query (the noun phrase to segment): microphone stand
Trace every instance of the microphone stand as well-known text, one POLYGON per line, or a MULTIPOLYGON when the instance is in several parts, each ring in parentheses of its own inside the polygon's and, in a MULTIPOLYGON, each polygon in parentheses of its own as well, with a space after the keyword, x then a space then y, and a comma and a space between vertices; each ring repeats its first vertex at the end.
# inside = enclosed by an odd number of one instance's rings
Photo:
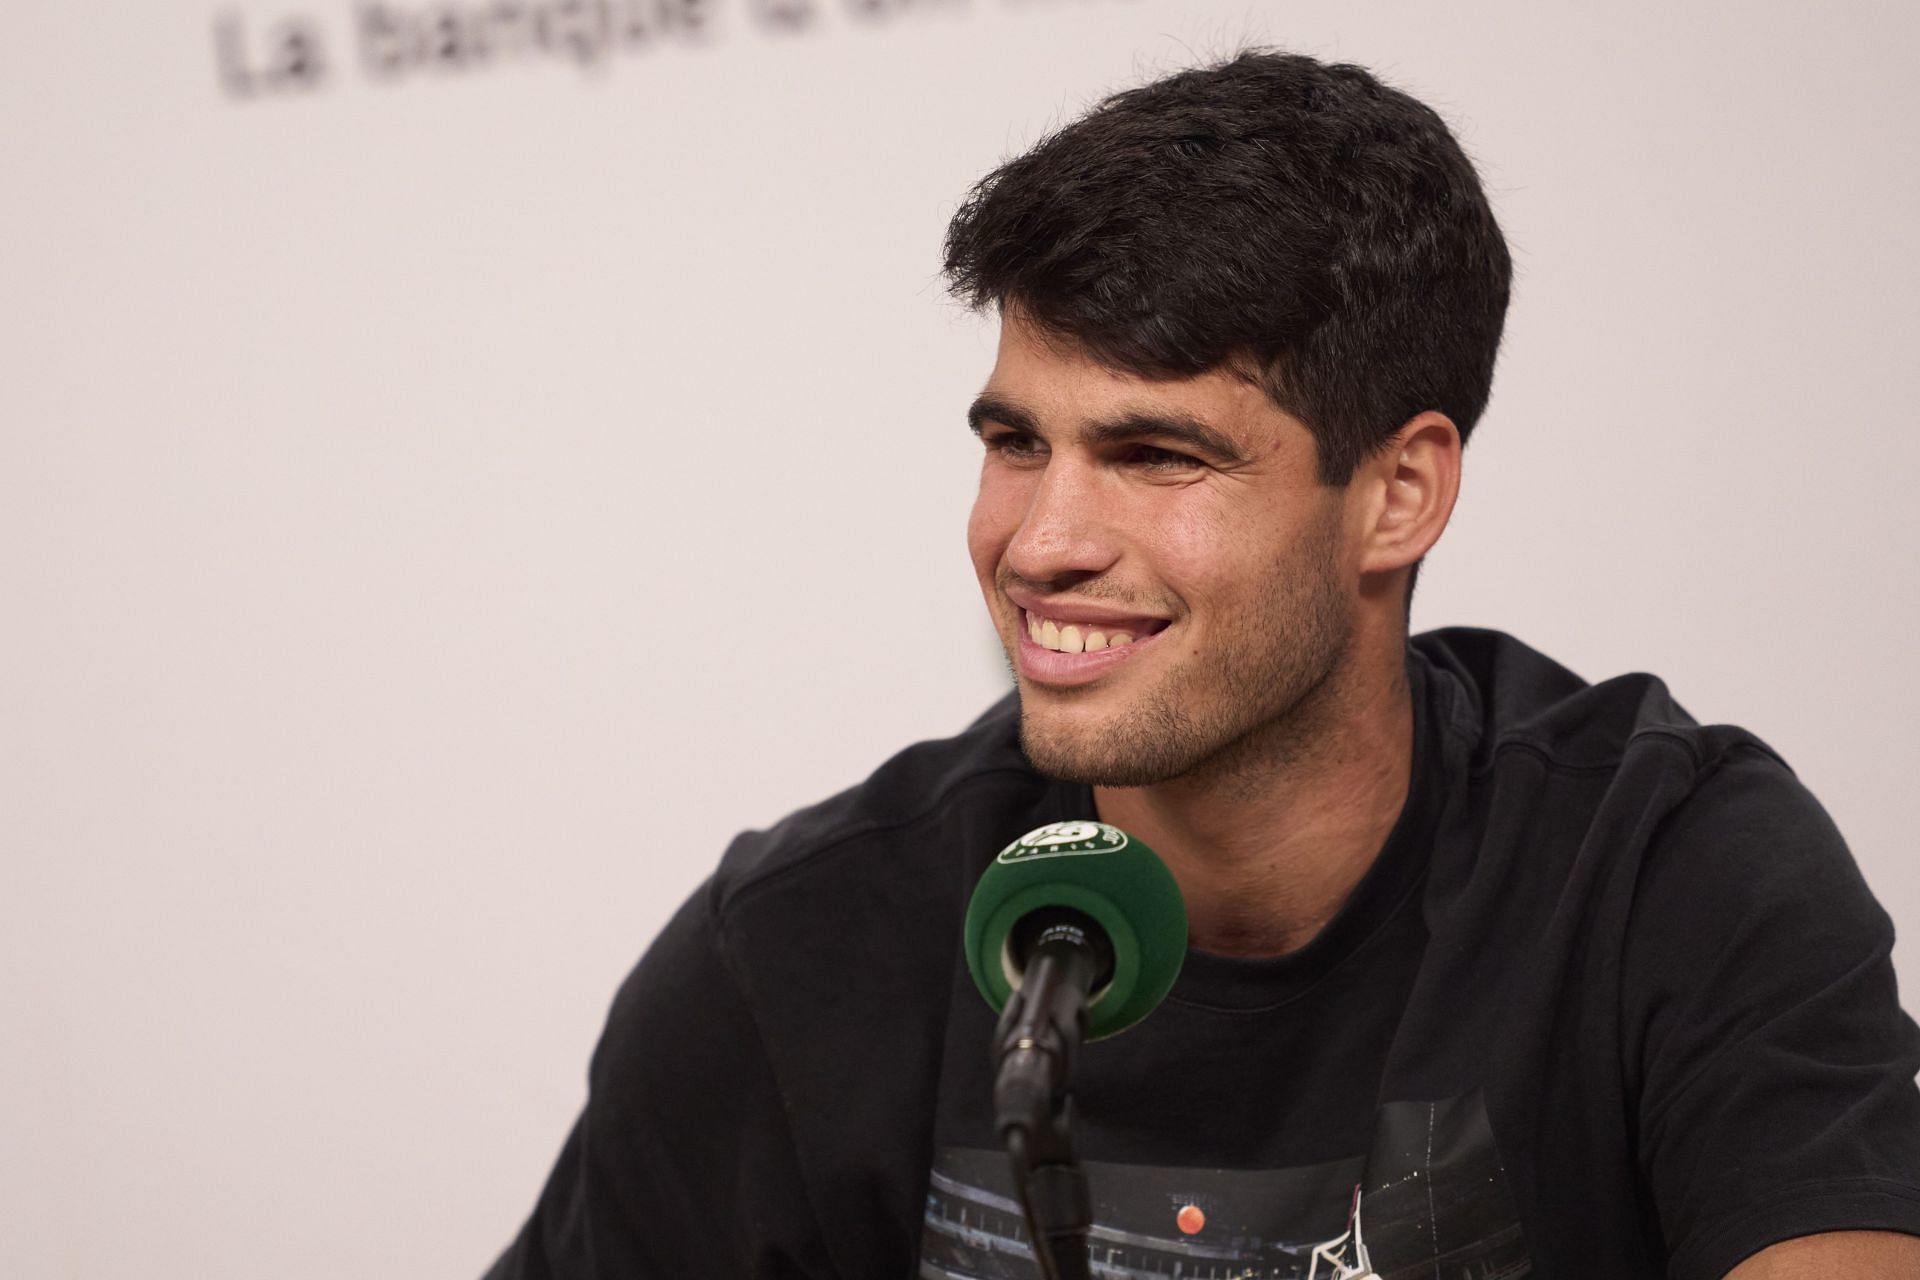
POLYGON ((1093 1219, 1087 1176, 1074 1157, 1071 1138, 1071 1105, 1068 1086, 1076 1049, 1084 1037, 1086 996, 1099 963, 1086 947, 1048 939, 1029 956, 1024 979, 1004 1008, 995 1036, 996 1079, 994 1093, 996 1127, 1008 1151, 1014 1184, 1027 1224, 1033 1255, 1042 1280, 1090 1280, 1088 1235, 1093 1219))

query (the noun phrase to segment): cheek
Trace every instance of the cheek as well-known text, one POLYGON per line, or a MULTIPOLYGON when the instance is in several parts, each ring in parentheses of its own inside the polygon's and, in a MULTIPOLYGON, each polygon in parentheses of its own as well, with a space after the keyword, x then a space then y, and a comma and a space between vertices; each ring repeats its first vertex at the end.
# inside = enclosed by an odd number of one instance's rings
POLYGON ((1192 610, 1223 602, 1244 580, 1244 554, 1256 532, 1219 511, 1167 503, 1140 523, 1138 545, 1142 561, 1164 589, 1182 598, 1192 610))

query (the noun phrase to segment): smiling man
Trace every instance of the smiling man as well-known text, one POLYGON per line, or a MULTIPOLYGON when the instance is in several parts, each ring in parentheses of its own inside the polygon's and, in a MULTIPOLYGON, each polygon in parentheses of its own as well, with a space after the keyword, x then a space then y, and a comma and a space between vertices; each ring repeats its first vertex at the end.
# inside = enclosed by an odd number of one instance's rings
POLYGON ((1453 512, 1464 444, 1487 403, 1508 295, 1509 256, 1471 165, 1435 113, 1357 68, 1257 52, 1118 95, 983 180, 951 224, 945 266, 959 296, 1000 316, 999 356, 968 416, 984 452, 968 547, 1018 689, 957 738, 910 747, 858 787, 738 841, 622 987, 593 1064, 590 1099, 526 1228, 493 1270, 496 1277, 691 1275, 1005 1277, 1033 1274, 989 1114, 991 1014, 973 993, 958 942, 970 889, 997 849, 1041 823, 1100 818, 1146 839, 1172 867, 1189 907, 1192 951, 1164 1007, 1128 1035, 1086 1047, 1075 1075, 1076 1139, 1093 1181, 1095 1262, 1111 1275, 1663 1277, 1692 1280, 1920 1276, 1920 1033, 1897 1006, 1887 920, 1822 810, 1772 751, 1743 730, 1697 724, 1647 675, 1588 684, 1509 636, 1476 630, 1407 636, 1412 579, 1453 512))

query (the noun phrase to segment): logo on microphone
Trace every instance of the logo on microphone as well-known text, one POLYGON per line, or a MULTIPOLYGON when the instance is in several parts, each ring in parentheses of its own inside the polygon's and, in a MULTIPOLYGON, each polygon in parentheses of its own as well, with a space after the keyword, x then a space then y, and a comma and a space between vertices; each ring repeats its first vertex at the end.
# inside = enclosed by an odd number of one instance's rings
POLYGON ((1126 833, 1111 825, 1093 821, 1075 820, 1049 824, 1029 832, 1008 845, 996 858, 999 863, 1010 863, 1054 857, 1109 853, 1125 848, 1130 841, 1126 833))

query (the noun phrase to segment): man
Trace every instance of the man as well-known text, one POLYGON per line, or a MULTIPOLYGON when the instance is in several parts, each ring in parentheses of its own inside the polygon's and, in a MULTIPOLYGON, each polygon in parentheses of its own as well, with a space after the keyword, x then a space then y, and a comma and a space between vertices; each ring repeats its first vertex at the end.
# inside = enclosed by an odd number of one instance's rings
POLYGON ((1739 729, 1696 726, 1650 676, 1589 685, 1514 640, 1488 631, 1406 637, 1412 578, 1451 516, 1464 442, 1485 406, 1508 297, 1509 255, 1471 167, 1435 113, 1356 68, 1253 53, 1119 95, 982 181, 951 225, 946 268, 960 295, 1001 315, 999 357, 969 416, 986 452, 968 543, 1019 688, 959 738, 910 748, 857 788, 739 841, 622 988, 592 1067, 590 1100, 526 1229, 493 1271, 497 1277, 1029 1275, 990 1122, 991 1014, 971 989, 957 940, 972 882, 1006 842, 1041 823, 1098 817, 1142 838, 1166 858, 1187 900, 1193 948, 1171 997, 1142 1027, 1085 1049, 1075 1081, 1076 1139, 1096 1196, 1095 1262, 1109 1274, 1767 1278, 1920 1276, 1920 1034, 1896 1005, 1890 929, 1828 819, 1772 751, 1739 729))

